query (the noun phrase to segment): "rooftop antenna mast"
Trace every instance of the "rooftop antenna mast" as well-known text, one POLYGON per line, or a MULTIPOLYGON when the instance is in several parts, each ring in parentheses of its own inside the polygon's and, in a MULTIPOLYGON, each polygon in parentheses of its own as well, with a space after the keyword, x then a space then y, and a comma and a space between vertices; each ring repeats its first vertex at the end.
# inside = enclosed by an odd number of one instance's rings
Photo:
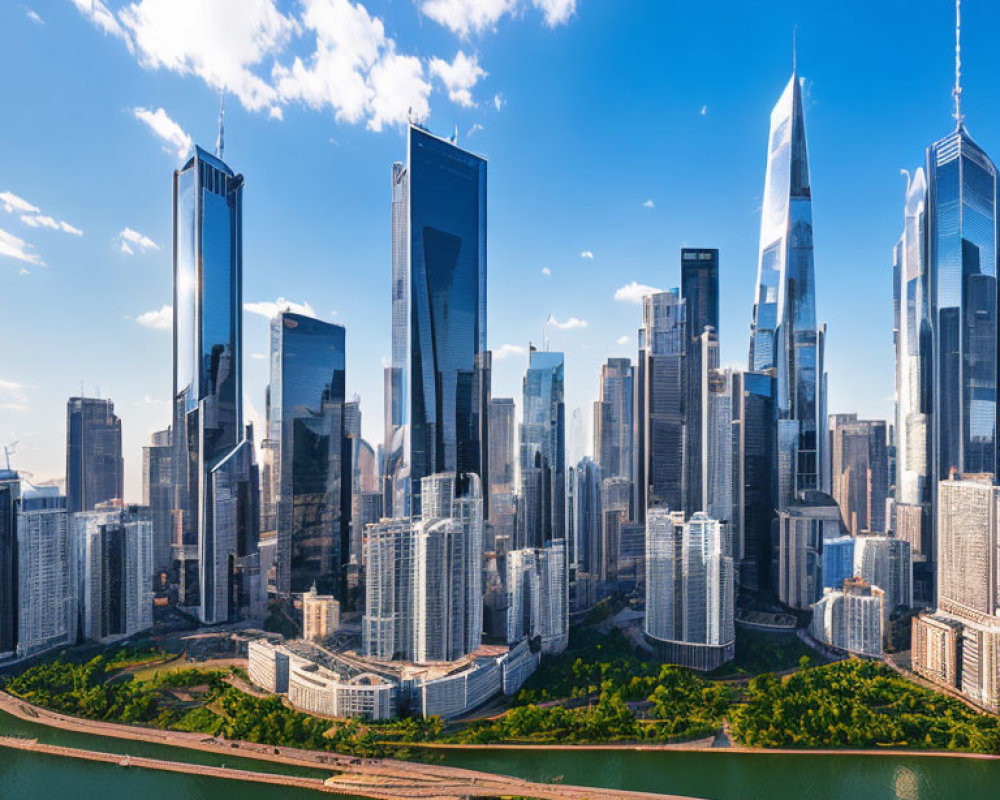
POLYGON ((962 93, 961 80, 961 19, 960 8, 961 0, 956 0, 955 7, 955 85, 952 91, 955 104, 955 110, 953 115, 956 121, 956 129, 962 129, 964 117, 961 111, 961 97, 962 93))
POLYGON ((224 89, 220 89, 219 115, 218 132, 218 136, 216 146, 216 157, 223 161, 224 145, 224 89))

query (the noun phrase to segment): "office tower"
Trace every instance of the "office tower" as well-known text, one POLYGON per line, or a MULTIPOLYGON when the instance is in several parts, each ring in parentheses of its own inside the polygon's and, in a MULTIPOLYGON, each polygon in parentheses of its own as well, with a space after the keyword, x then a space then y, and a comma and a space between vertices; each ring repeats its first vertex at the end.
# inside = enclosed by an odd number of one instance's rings
POLYGON ((566 537, 565 495, 566 460, 564 385, 564 357, 562 353, 532 350, 529 356, 529 365, 523 380, 523 411, 520 444, 520 458, 525 526, 520 546, 539 547, 549 542, 566 537))
POLYGON ((360 400, 353 403, 359 408, 358 418, 359 429, 358 438, 351 437, 351 445, 354 464, 351 498, 351 508, 349 562, 355 565, 362 565, 362 540, 364 525, 377 520, 371 517, 371 495, 379 496, 379 516, 381 516, 381 497, 378 460, 374 449, 367 441, 360 437, 360 400))
POLYGON ((615 591, 619 575, 622 528, 628 522, 631 497, 631 482, 625 477, 613 477, 604 479, 601 483, 601 496, 602 524, 598 563, 598 578, 601 583, 599 590, 599 598, 615 591))
POLYGON ((913 607, 913 591, 911 549, 908 542, 892 537, 864 532, 855 537, 854 550, 854 574, 871 585, 879 587, 885 593, 884 602, 884 630, 888 635, 889 617, 900 608, 907 609, 913 607))
POLYGON ((609 358, 606 364, 602 365, 598 400, 594 402, 593 435, 593 447, 594 459, 600 467, 604 477, 624 477, 631 480, 633 467, 633 449, 632 445, 634 400, 633 391, 634 382, 632 362, 627 358, 609 358))
POLYGON ((601 580, 603 511, 602 502, 602 468, 589 458, 584 458, 571 473, 571 480, 575 487, 573 508, 575 515, 574 532, 575 536, 570 563, 574 570, 573 601, 573 612, 582 611, 593 607, 596 601, 596 583, 601 580))
POLYGON ((931 293, 928 256, 927 186, 923 167, 917 169, 907 183, 903 233, 894 250, 894 342, 896 350, 896 474, 894 504, 895 517, 886 523, 897 535, 910 543, 914 562, 915 595, 921 602, 933 603, 933 529, 931 515, 934 486, 932 476, 933 388, 933 337, 931 327, 931 293))
POLYGON ((539 592, 540 588, 537 571, 538 565, 538 550, 533 548, 511 550, 507 555, 506 562, 507 610, 507 643, 512 646, 525 639, 533 639, 537 637, 539 628, 539 592))
POLYGON ((303 612, 303 638, 311 641, 322 642, 334 635, 340 624, 340 602, 331 595, 319 595, 314 585, 302 596, 303 612))
POLYGON ((686 504, 685 455, 685 410, 686 304, 674 290, 646 296, 643 300, 643 324, 638 333, 638 356, 635 373, 635 436, 634 441, 635 463, 635 516, 637 521, 644 521, 647 508, 684 509, 686 504))
POLYGON ((15 652, 18 640, 18 555, 17 532, 18 515, 20 504, 20 480, 17 472, 10 469, 8 464, 7 469, 0 468, 0 654, 11 654, 15 652))
POLYGON ((542 654, 556 654, 565 650, 568 643, 568 564, 565 540, 559 539, 542 546, 515 550, 507 554, 507 643, 513 645, 524 639, 534 641, 542 654))
POLYGON ((386 519, 368 528, 364 540, 366 576, 366 599, 365 614, 362 621, 362 647, 364 655, 381 660, 407 659, 412 652, 413 632, 413 585, 416 531, 420 520, 406 519, 386 519))
POLYGON ((268 439, 278 442, 277 458, 271 466, 277 514, 277 587, 279 594, 303 593, 315 585, 319 594, 331 594, 344 600, 344 571, 349 560, 353 459, 351 431, 353 416, 358 416, 355 404, 345 402, 345 327, 283 310, 271 322, 268 439))
POLYGON ((122 454, 121 422, 114 412, 114 404, 110 399, 71 397, 67 404, 67 447, 66 476, 67 508, 69 513, 91 510, 97 503, 122 497, 124 473, 122 454))
POLYGON ((82 622, 81 635, 88 640, 106 642, 124 638, 152 627, 152 562, 153 558, 152 525, 148 508, 134 505, 123 505, 119 500, 97 504, 94 510, 74 515, 72 519, 73 533, 77 544, 80 609, 82 622))
POLYGON ((509 505, 509 496, 517 492, 516 477, 516 412, 513 398, 491 398, 490 405, 489 430, 489 492, 490 520, 495 522, 495 516, 509 505))
POLYGON ((734 460, 733 492, 734 496, 732 523, 736 540, 736 556, 740 561, 739 577, 741 588, 766 595, 776 594, 777 571, 772 568, 776 561, 776 547, 772 545, 772 525, 775 515, 775 473, 773 456, 775 443, 773 432, 775 381, 771 374, 737 371, 733 374, 732 413, 734 460))
POLYGON ((171 440, 171 432, 169 428, 152 434, 150 445, 143 447, 143 505, 149 508, 153 527, 154 579, 167 573, 171 569, 173 533, 173 503, 174 481, 172 469, 173 446, 171 440))
POLYGON ((250 426, 244 427, 242 400, 242 175, 235 174, 222 160, 197 147, 192 158, 174 176, 174 419, 172 429, 174 448, 175 511, 180 532, 175 553, 178 564, 181 604, 193 608, 203 623, 221 623, 258 610, 262 599, 257 548, 259 524, 259 487, 250 426))
POLYGON ((587 435, 583 409, 574 407, 567 415, 566 451, 568 464, 578 463, 583 457, 591 455, 589 451, 589 444, 587 435))
POLYGON ((75 645, 77 634, 77 606, 76 551, 70 530, 65 497, 53 486, 24 491, 17 525, 18 607, 19 611, 17 657, 24 657, 62 646, 75 645))
POLYGON ((884 532, 888 529, 885 518, 888 495, 888 433, 885 421, 858 420, 856 414, 830 415, 830 439, 832 495, 840 507, 844 523, 850 533, 855 534, 863 530, 884 532))
POLYGON ((825 541, 842 537, 844 530, 838 506, 830 496, 818 491, 807 491, 801 493, 778 512, 778 600, 792 608, 805 610, 820 599, 823 590, 822 559, 825 541))
POLYGON ((475 473, 489 486, 487 457, 490 360, 486 347, 486 161, 418 127, 411 125, 408 131, 408 164, 393 166, 393 322, 392 365, 386 376, 387 439, 391 427, 398 428, 387 448, 392 515, 420 514, 420 481, 425 476, 445 472, 475 473))
POLYGON ((718 341, 711 333, 705 332, 692 345, 701 349, 701 362, 705 368, 701 371, 699 396, 700 432, 698 436, 701 452, 698 460, 698 470, 691 473, 697 489, 689 493, 694 498, 688 503, 728 526, 729 555, 736 554, 734 519, 734 479, 736 475, 734 424, 734 375, 732 370, 718 368, 718 341))
POLYGON ((881 588, 871 585, 860 579, 845 580, 842 589, 828 589, 813 607, 812 634, 817 641, 838 649, 861 656, 879 658, 882 654, 884 623, 888 618, 884 611, 884 593, 881 588))
POLYGON ((645 525, 633 522, 622 522, 619 537, 618 570, 617 579, 620 587, 627 592, 643 591, 645 576, 645 525))
POLYGON ((644 630, 646 637, 665 661, 700 670, 711 670, 732 659, 735 653, 735 593, 733 560, 725 551, 725 530, 722 524, 699 513, 684 522, 682 513, 650 508, 646 520, 646 611, 644 630))
POLYGON ((718 368, 719 308, 719 250, 683 248, 681 252, 681 295, 686 307, 686 354, 684 379, 686 427, 685 450, 687 495, 685 501, 685 510, 689 515, 707 509, 706 461, 706 441, 708 433, 705 403, 705 385, 709 371, 718 368))
POLYGON ((913 624, 914 670, 934 680, 942 680, 941 662, 952 662, 957 667, 948 673, 953 680, 950 684, 976 703, 995 713, 1000 712, 1000 620, 1000 519, 997 512, 1000 507, 1000 487, 992 485, 992 474, 963 478, 956 476, 939 484, 937 492, 937 613, 920 616, 913 624), (947 654, 936 653, 926 645, 930 638, 953 649, 947 654), (946 627, 954 636, 947 635, 946 627))
POLYGON ((812 229, 811 196, 804 115, 799 76, 795 71, 771 114, 766 176, 762 210, 757 280, 749 350, 749 369, 756 372, 773 371, 776 377, 775 412, 777 440, 777 504, 779 508, 791 501, 800 490, 826 490, 823 474, 826 422, 823 352, 824 331, 817 328, 812 229))
POLYGON ((822 587, 838 590, 842 588, 844 581, 850 579, 856 574, 854 569, 855 555, 855 538, 846 534, 839 537, 824 539, 821 560, 822 587))

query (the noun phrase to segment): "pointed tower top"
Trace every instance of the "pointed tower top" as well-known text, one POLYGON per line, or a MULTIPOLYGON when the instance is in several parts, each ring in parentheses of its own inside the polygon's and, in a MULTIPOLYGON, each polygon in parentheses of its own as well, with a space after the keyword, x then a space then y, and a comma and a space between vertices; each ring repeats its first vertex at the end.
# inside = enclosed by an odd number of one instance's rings
POLYGON ((955 104, 955 110, 953 115, 956 121, 956 129, 962 129, 964 117, 961 111, 961 96, 962 92, 961 81, 961 23, 960 6, 961 0, 956 0, 955 7, 955 84, 952 93, 955 104))
POLYGON ((218 131, 218 136, 216 146, 216 157, 223 161, 224 147, 224 88, 220 92, 219 118, 218 131))

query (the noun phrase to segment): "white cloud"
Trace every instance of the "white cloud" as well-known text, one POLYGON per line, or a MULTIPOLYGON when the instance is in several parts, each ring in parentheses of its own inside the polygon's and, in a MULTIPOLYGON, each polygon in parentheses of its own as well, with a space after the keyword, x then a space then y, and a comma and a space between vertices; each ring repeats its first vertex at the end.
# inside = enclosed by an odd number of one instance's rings
POLYGON ((493 104, 498 113, 506 102, 500 93, 494 94, 493 104))
POLYGON ((289 311, 307 316, 316 317, 314 309, 308 302, 298 303, 287 300, 283 297, 279 297, 276 301, 264 301, 244 303, 244 311, 263 316, 270 319, 277 315, 280 311, 289 311))
POLYGON ((138 315, 136 320, 139 324, 152 329, 159 330, 171 330, 173 325, 173 310, 171 305, 164 305, 160 309, 144 312, 138 315))
POLYGON ((544 13, 546 23, 551 27, 567 23, 572 15, 575 13, 576 4, 576 0, 532 0, 533 5, 544 13))
POLYGON ((65 221, 57 220, 49 215, 41 213, 40 209, 24 199, 8 191, 3 191, 0 195, 0 204, 7 213, 18 213, 22 222, 30 227, 37 228, 43 227, 80 236, 83 232, 65 221))
POLYGON ((93 23, 105 32, 125 41, 131 52, 132 46, 129 37, 111 11, 99 0, 70 0, 77 9, 93 23))
POLYGON ((541 268, 541 273, 546 276, 551 276, 551 272, 550 268, 546 267, 541 268))
POLYGON ((0 202, 7 213, 27 213, 32 214, 37 213, 41 210, 22 198, 8 191, 5 191, 0 194, 0 202))
POLYGON ((28 405, 28 397, 25 385, 12 381, 0 379, 0 409, 21 411, 27 409, 28 405))
POLYGON ((391 53, 375 64, 369 75, 369 82, 373 95, 370 105, 371 116, 366 126, 376 132, 381 131, 384 125, 405 123, 409 118, 415 121, 425 121, 430 115, 428 97, 431 87, 423 78, 423 66, 417 57, 391 53))
POLYGON ((487 29, 493 29, 498 21, 504 16, 513 13, 517 6, 516 0, 424 0, 421 6, 422 12, 435 21, 463 37, 468 36, 472 32, 481 32, 487 29))
POLYGON ((28 263, 44 266, 44 262, 36 253, 32 252, 32 245, 0 228, 0 256, 5 256, 28 263))
POLYGON ((630 337, 626 335, 623 335, 616 340, 616 344, 620 346, 627 345, 630 341, 630 337))
POLYGON ((545 326, 564 331, 588 327, 587 321, 574 316, 569 317, 564 321, 560 321, 553 316, 549 316, 545 326))
POLYGON ((162 107, 155 111, 137 106, 132 112, 135 118, 146 124, 156 136, 164 142, 164 151, 176 153, 177 158, 182 160, 192 148, 193 143, 192 139, 167 113, 162 107))
POLYGON ((617 289, 614 294, 614 299, 617 301, 641 305, 645 296, 661 292, 662 290, 643 284, 641 284, 636 281, 634 281, 617 289))
POLYGON ((700 109, 699 114, 702 116, 706 116, 708 113, 708 106, 706 105, 702 105, 700 109))
POLYGON ((655 205, 653 200, 651 199, 647 199, 641 204, 645 208, 652 209, 655 205))
POLYGON ((429 63, 429 71, 431 75, 440 79, 444 84, 452 101, 464 107, 474 107, 475 103, 472 98, 471 91, 480 78, 484 77, 488 74, 479 65, 475 53, 470 58, 460 49, 451 63, 436 57, 432 58, 429 63))
POLYGON ((493 351, 493 360, 503 360, 509 357, 514 356, 522 355, 526 353, 526 348, 522 346, 511 344, 505 344, 493 351))
POLYGON ((160 250, 159 246, 151 239, 145 235, 128 227, 126 227, 116 236, 121 252, 131 255, 137 250, 141 252, 146 252, 150 250, 160 250))
POLYGON ((594 253, 589 250, 585 250, 580 253, 580 259, 593 260, 594 258, 594 253))
POLYGON ((38 13, 31 9, 26 9, 26 15, 31 21, 44 26, 45 22, 38 13))
POLYGON ((484 130, 484 126, 478 123, 474 123, 467 133, 466 136, 471 136, 477 132, 484 130))

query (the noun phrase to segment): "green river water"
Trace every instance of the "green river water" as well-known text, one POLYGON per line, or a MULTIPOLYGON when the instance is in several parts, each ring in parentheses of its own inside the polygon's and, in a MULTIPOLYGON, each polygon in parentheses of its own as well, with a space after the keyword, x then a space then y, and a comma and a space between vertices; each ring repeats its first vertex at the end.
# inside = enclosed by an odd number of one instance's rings
MULTIPOLYGON (((795 754, 766 754, 606 751, 521 751, 492 748, 488 750, 446 751, 445 763, 542 781, 560 779, 568 783, 680 794, 716 800, 1000 800, 1000 761, 891 755, 879 756, 795 754)), ((304 790, 132 768, 0 748, 0 800, 25 798, 87 800, 310 800, 326 795, 304 790)), ((59 745, 213 765, 321 776, 330 773, 243 758, 48 728, 0 713, 0 735, 24 736, 59 745)))

